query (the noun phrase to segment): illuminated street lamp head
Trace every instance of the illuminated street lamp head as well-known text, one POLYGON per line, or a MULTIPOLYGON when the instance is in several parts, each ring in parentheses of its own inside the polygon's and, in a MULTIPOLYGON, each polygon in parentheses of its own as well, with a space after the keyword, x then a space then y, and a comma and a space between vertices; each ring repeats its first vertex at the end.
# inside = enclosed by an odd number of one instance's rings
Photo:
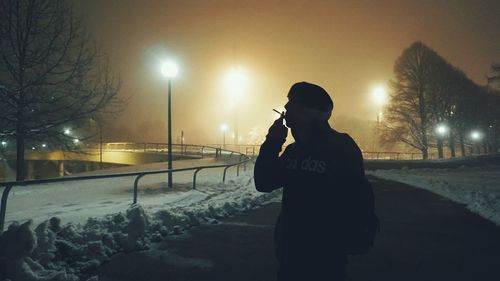
POLYGON ((387 94, 385 88, 381 86, 377 86, 373 91, 373 99, 375 103, 379 106, 381 106, 385 104, 387 100, 387 94))
POLYGON ((228 129, 228 128, 227 124, 221 124, 220 128, 222 132, 226 132, 228 129))
POLYGON ((176 77, 178 73, 178 69, 176 64, 175 63, 171 61, 167 61, 162 64, 161 71, 162 75, 169 79, 172 78, 176 77))
POLYGON ((237 68, 235 67, 230 70, 226 75, 224 81, 226 89, 230 94, 238 96, 238 95, 242 94, 245 89, 246 89, 247 83, 247 78, 244 72, 239 67, 237 68))
POLYGON ((471 138, 474 140, 479 140, 481 137, 481 133, 477 131, 472 131, 471 134, 471 138))
POLYGON ((439 135, 444 136, 448 131, 448 127, 445 125, 442 124, 437 126, 436 131, 439 135))

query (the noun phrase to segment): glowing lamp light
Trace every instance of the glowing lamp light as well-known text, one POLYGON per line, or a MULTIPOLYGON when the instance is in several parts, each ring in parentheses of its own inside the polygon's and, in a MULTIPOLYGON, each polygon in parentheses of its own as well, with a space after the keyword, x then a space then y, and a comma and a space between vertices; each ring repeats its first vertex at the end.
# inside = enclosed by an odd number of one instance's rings
POLYGON ((74 139, 73 142, 75 144, 77 144, 81 141, 78 139, 74 139))
POLYGON ((438 125, 436 129, 436 131, 439 135, 443 136, 444 135, 448 132, 448 127, 445 125, 438 125))
POLYGON ((481 137, 481 133, 477 131, 473 131, 472 133, 471 131, 471 138, 474 140, 479 140, 481 137))
POLYGON ((6 141, 2 141, 1 144, 2 146, 6 146, 7 144, 7 142, 6 141))
POLYGON ((71 129, 67 128, 65 129, 64 130, 64 134, 67 135, 71 134, 71 129))
POLYGON ((376 104, 380 106, 385 104, 387 100, 387 93, 384 87, 380 86, 377 87, 373 89, 373 99, 376 104))
POLYGON ((172 78, 176 77, 178 73, 178 69, 177 65, 173 62, 171 61, 167 61, 162 64, 161 71, 162 75, 167 78, 172 78))
POLYGON ((220 128, 222 132, 226 132, 228 129, 228 125, 226 124, 222 124, 221 123, 220 128))
POLYGON ((46 144, 42 144, 42 147, 45 148, 48 146, 46 144))
POLYGON ((238 95, 242 93, 246 88, 247 84, 247 78, 244 72, 239 67, 237 68, 232 68, 226 75, 224 81, 225 86, 227 91, 232 94, 238 95))

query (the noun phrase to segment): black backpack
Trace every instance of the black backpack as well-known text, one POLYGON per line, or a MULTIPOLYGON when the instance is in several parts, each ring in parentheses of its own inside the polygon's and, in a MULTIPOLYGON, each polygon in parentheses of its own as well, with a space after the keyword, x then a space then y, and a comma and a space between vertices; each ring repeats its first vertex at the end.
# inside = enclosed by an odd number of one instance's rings
POLYGON ((367 254, 374 244, 375 238, 378 232, 380 232, 380 222, 375 212, 374 195, 371 183, 366 179, 361 189, 361 198, 357 198, 356 200, 358 204, 353 204, 356 208, 356 219, 348 224, 346 235, 346 253, 350 255, 354 255, 367 254))

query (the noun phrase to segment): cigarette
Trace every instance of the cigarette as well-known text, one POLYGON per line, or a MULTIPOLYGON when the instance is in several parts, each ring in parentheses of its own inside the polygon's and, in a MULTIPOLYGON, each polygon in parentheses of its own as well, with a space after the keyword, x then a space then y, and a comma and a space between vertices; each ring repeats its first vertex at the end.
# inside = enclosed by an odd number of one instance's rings
POLYGON ((280 115, 282 115, 282 113, 275 109, 272 110, 280 115))

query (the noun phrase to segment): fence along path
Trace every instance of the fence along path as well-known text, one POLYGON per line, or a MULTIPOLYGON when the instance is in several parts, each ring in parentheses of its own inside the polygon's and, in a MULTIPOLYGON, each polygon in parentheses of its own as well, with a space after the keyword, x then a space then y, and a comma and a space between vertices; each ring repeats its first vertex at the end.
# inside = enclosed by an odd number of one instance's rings
POLYGON ((27 181, 18 183, 14 182, 0 183, 2 194, 2 199, 0 211, 0 231, 3 230, 4 225, 16 220, 21 221, 31 218, 37 223, 48 219, 53 216, 60 217, 63 221, 76 223, 83 222, 89 217, 94 217, 126 210, 136 197, 138 193, 134 193, 134 185, 143 191, 140 196, 150 196, 149 204, 158 204, 169 203, 162 194, 169 193, 176 193, 172 200, 186 200, 181 193, 195 187, 196 177, 201 181, 221 182, 226 174, 226 170, 231 167, 239 174, 240 167, 252 159, 240 154, 228 152, 216 159, 210 158, 202 160, 202 165, 192 166, 194 160, 182 161, 174 161, 173 172, 174 188, 170 190, 166 188, 167 171, 165 163, 158 163, 148 164, 143 167, 129 168, 134 171, 112 171, 107 174, 90 174, 82 176, 67 177, 45 180, 27 181), (164 170, 160 167, 164 165, 164 170))

